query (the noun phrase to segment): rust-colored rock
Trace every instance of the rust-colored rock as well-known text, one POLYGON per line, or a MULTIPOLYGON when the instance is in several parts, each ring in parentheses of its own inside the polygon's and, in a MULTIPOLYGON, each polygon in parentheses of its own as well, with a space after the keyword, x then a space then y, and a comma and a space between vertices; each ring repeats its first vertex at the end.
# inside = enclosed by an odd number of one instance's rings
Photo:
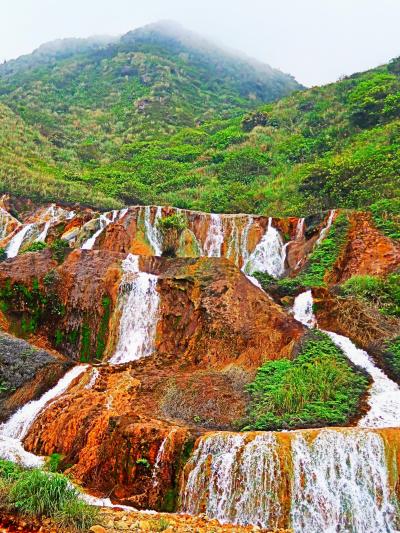
POLYGON ((384 235, 376 229, 369 214, 360 212, 354 212, 349 215, 350 226, 345 247, 329 279, 330 283, 339 283, 345 281, 355 274, 360 275, 385 275, 397 269, 400 264, 400 243, 389 238, 384 235))

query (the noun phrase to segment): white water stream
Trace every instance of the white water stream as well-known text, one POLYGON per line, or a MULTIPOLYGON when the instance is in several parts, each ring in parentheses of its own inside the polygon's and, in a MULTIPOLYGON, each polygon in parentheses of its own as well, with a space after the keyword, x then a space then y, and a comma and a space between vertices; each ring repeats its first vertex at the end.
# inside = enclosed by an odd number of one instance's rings
POLYGON ((159 300, 159 295, 156 289, 157 283, 157 276, 139 271, 139 257, 129 254, 122 264, 124 274, 120 289, 119 304, 121 312, 118 343, 114 354, 108 362, 115 364, 123 364, 150 355, 153 351, 157 324, 159 300))
POLYGON ((43 465, 43 459, 30 453, 25 451, 22 445, 22 441, 27 434, 34 421, 42 410, 52 401, 66 391, 72 382, 76 378, 86 371, 87 366, 80 366, 78 365, 65 374, 56 385, 37 400, 30 401, 22 407, 6 422, 0 425, 0 457, 17 462, 21 463, 28 467, 43 465))
POLYGON ((280 278, 284 273, 285 269, 286 251, 286 247, 277 229, 272 226, 272 218, 269 219, 267 230, 262 238, 248 258, 242 269, 250 275, 256 272, 265 272, 276 278, 280 278))
POLYGON ((224 233, 221 215, 217 214, 211 214, 209 227, 206 239, 203 247, 204 251, 208 257, 221 257, 222 253, 222 246, 224 239, 224 233))
POLYGON ((27 235, 35 228, 35 224, 27 224, 22 227, 12 238, 9 242, 5 250, 7 258, 12 258, 17 256, 22 245, 27 235))
POLYGON ((158 222, 162 217, 162 207, 160 206, 157 207, 153 223, 151 223, 151 207, 146 205, 144 213, 144 221, 146 232, 146 237, 148 241, 152 247, 155 255, 158 256, 162 256, 162 237, 160 232, 158 228, 158 222))
MULTIPOLYGON (((347 337, 331 332, 325 331, 336 345, 341 349, 351 362, 367 371, 373 380, 372 386, 370 387, 368 403, 370 408, 368 412, 358 423, 358 427, 368 427, 372 428, 383 427, 398 427, 400 424, 400 388, 397 384, 387 377, 385 373, 377 367, 367 352, 356 347, 352 341, 347 337)), ((311 290, 309 290, 296 297, 293 310, 295 318, 308 327, 312 327, 316 326, 316 320, 313 311, 313 300, 311 290)))

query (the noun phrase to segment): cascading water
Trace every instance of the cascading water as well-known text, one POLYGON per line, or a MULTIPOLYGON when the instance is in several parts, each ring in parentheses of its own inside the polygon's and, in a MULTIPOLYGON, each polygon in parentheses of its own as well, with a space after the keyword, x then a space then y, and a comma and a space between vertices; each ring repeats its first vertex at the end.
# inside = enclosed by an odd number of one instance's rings
POLYGON ((336 210, 331 210, 329 214, 329 215, 326 226, 322 229, 318 238, 315 244, 316 245, 320 244, 322 241, 327 235, 332 225, 336 212, 336 210))
POLYGON ((27 434, 34 421, 42 410, 53 400, 65 392, 74 380, 87 370, 87 366, 82 365, 74 367, 62 377, 56 385, 37 400, 29 402, 22 407, 6 422, 0 425, 0 457, 24 464, 29 467, 35 466, 39 466, 43 463, 43 459, 25 451, 22 445, 22 441, 27 434))
POLYGON ((222 245, 224 241, 224 233, 221 215, 217 214, 211 214, 209 227, 206 239, 203 247, 205 254, 209 257, 221 257, 222 253, 222 245))
MULTIPOLYGON (((332 332, 326 331, 325 332, 331 339, 345 354, 351 362, 367 371, 373 380, 372 386, 370 387, 368 403, 370 408, 368 412, 358 423, 358 427, 369 427, 373 428, 382 427, 398 427, 400 422, 400 388, 397 384, 387 377, 383 371, 376 366, 370 357, 367 352, 356 347, 352 341, 346 337, 332 332)), ((296 297, 293 309, 294 317, 299 321, 308 327, 313 327, 317 324, 313 311, 313 300, 311 291, 309 290, 296 297)))
POLYGON ((129 254, 122 264, 124 275, 120 288, 119 305, 121 312, 118 343, 114 354, 109 362, 115 364, 119 364, 133 361, 151 354, 154 348, 154 342, 156 331, 159 300, 159 295, 156 289, 157 283, 157 276, 139 271, 139 257, 129 254))
POLYGON ((268 226, 267 230, 261 240, 257 245, 255 249, 248 258, 246 264, 244 264, 243 269, 246 273, 251 275, 255 272, 266 272, 275 278, 279 278, 284 274, 286 257, 286 247, 284 244, 279 232, 272 226, 272 218, 269 218, 268 226))
POLYGON ((258 434, 254 439, 248 439, 247 433, 239 434, 216 433, 201 439, 189 462, 190 471, 181 495, 181 507, 184 512, 195 514, 203 512, 211 518, 216 518, 221 521, 244 525, 249 523, 263 527, 276 525, 281 513, 279 499, 280 465, 275 436, 271 433, 258 434))
POLYGON ((158 221, 162 218, 162 207, 160 206, 157 207, 153 223, 151 223, 151 206, 145 206, 144 221, 146 232, 146 237, 148 241, 152 247, 155 255, 160 257, 162 254, 162 238, 157 226, 158 221))
POLYGON ((163 440, 157 454, 156 459, 154 466, 152 475, 153 487, 157 486, 159 483, 158 475, 160 471, 162 465, 167 458, 166 456, 168 451, 168 445, 171 441, 173 436, 177 431, 176 429, 172 429, 163 440))
POLYGON ((30 232, 35 228, 36 224, 27 224, 20 229, 12 238, 6 247, 5 252, 8 258, 12 258, 17 256, 20 249, 25 239, 30 232))
POLYGON ((314 441, 308 442, 301 433, 296 434, 292 442, 293 477, 291 499, 291 525, 296 533, 335 533, 339 532, 358 533, 383 533, 396 531, 395 519, 396 511, 390 485, 383 440, 381 436, 371 431, 352 430, 338 431, 325 429, 321 431, 314 441))
POLYGON ((108 225, 115 221, 115 220, 118 215, 118 211, 115 210, 110 213, 100 214, 99 219, 99 227, 97 231, 88 239, 84 242, 81 248, 87 250, 92 250, 96 240, 108 225), (111 218, 109 217, 111 213, 111 218))
POLYGON ((323 429, 319 431, 295 431, 288 433, 245 433, 241 434, 215 433, 201 438, 186 468, 188 472, 184 480, 181 493, 181 511, 193 514, 204 512, 208 517, 243 525, 251 524, 270 529, 281 527, 290 528, 296 533, 396 533, 396 511, 394 491, 390 484, 388 467, 383 438, 372 430, 347 428, 343 429, 323 429))
POLYGON ((295 238, 296 241, 304 239, 304 234, 305 218, 300 218, 298 221, 296 229, 295 238))

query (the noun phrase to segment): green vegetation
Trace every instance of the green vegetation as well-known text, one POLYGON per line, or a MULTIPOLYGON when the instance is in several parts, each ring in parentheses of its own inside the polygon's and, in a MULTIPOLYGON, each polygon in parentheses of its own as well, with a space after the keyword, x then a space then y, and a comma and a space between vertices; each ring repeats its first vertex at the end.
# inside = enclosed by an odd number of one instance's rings
POLYGON ((400 336, 399 336, 385 343, 384 348, 382 355, 382 361, 386 371, 390 374, 389 375, 399 383, 400 381, 400 336))
POLYGON ((347 296, 352 296, 378 308, 384 315, 400 316, 400 273, 394 273, 383 277, 368 275, 356 275, 345 281, 341 287, 342 292, 347 296))
POLYGON ((98 515, 97 509, 88 505, 79 499, 79 494, 66 477, 60 474, 46 472, 39 469, 26 470, 8 461, 0 460, 0 507, 13 510, 27 516, 41 517, 43 516, 51 518, 61 527, 65 527, 68 531, 87 530, 95 523, 98 515))
POLYGON ((23 250, 22 253, 35 252, 42 251, 42 250, 47 248, 47 247, 46 243, 42 242, 33 242, 33 243, 23 250))
POLYGON ((161 218, 157 221, 157 226, 162 236, 163 242, 163 255, 170 256, 175 256, 179 245, 179 240, 182 233, 187 225, 186 221, 181 213, 178 213, 161 218))
POLYGON ((151 521, 151 530, 156 532, 160 532, 164 531, 169 528, 171 524, 169 521, 162 517, 161 519, 151 521))
POLYGON ((51 243, 50 248, 52 252, 52 256, 58 263, 62 263, 64 261, 68 248, 69 250, 69 246, 68 242, 62 239, 56 239, 51 243))
POLYGON ((282 296, 289 295, 294 295, 302 289, 325 286, 327 281, 327 277, 332 270, 339 257, 347 235, 349 224, 346 214, 341 213, 337 216, 325 238, 316 246, 313 252, 309 255, 307 263, 303 270, 295 277, 292 278, 288 277, 277 280, 265 273, 257 272, 254 275, 260 282, 264 290, 278 293, 282 296))
POLYGON ((144 466, 146 468, 150 468, 150 464, 148 460, 145 458, 139 458, 136 460, 136 464, 139 465, 144 466))
POLYGON ((259 369, 255 379, 247 388, 252 398, 246 430, 266 430, 289 429, 300 427, 317 427, 346 424, 357 414, 361 398, 368 388, 369 380, 363 373, 352 366, 339 348, 322 332, 313 332, 305 341, 297 357, 293 360, 284 359, 266 362, 259 369))
POLYGON ((274 215, 302 215, 331 208, 370 208, 377 226, 395 239, 399 234, 400 103, 400 59, 366 72, 347 77, 329 85, 291 94, 274 103, 261 102, 281 97, 298 87, 293 80, 274 71, 267 71, 215 50, 188 44, 184 37, 174 35, 171 29, 151 27, 133 32, 104 48, 104 44, 66 43, 64 49, 29 56, 0 66, 0 101, 12 108, 0 105, 0 189, 35 199, 76 201, 109 208, 123 204, 152 203, 217 212, 253 212, 274 215))

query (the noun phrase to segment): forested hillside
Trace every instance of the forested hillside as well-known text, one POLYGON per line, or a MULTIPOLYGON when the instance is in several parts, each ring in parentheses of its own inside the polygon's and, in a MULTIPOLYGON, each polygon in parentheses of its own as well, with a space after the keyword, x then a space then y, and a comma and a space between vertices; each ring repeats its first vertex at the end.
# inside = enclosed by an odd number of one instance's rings
POLYGON ((17 153, 10 173, 10 158, 1 158, 1 190, 49 200, 80 201, 106 208, 135 203, 171 204, 180 207, 220 212, 254 212, 275 215, 299 215, 335 207, 359 208, 373 205, 379 213, 398 210, 400 162, 400 59, 367 72, 353 75, 327 86, 298 91, 275 102, 265 103, 300 87, 290 76, 214 48, 200 39, 168 25, 147 27, 130 33, 116 41, 60 42, 2 66, 0 70, 0 100, 19 116, 17 122, 6 107, 2 113, 0 140, 3 150, 17 153), (10 141, 8 133, 15 121, 20 125, 10 141), (27 131, 34 140, 25 142, 27 131))

